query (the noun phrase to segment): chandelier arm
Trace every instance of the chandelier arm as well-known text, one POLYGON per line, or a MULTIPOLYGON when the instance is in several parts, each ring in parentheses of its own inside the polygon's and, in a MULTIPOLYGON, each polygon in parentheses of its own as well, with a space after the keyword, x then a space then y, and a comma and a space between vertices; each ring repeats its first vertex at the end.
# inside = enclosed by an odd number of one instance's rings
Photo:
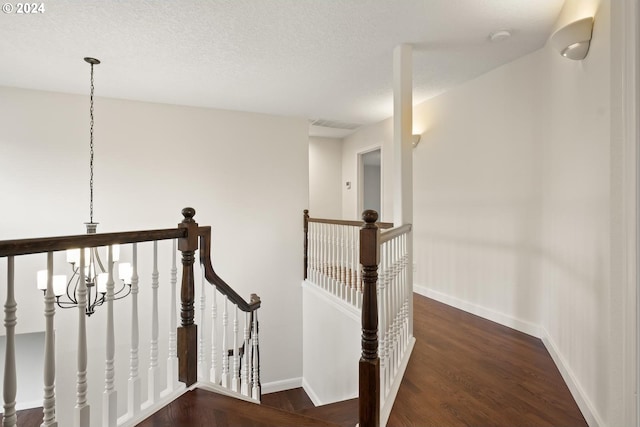
MULTIPOLYGON (((127 292, 123 295, 118 296, 117 298, 115 297, 114 297, 114 301, 122 299, 128 296, 131 292, 131 286, 125 284, 124 286, 126 286, 128 288, 127 292)), ((123 288, 116 294, 114 294, 114 296, 118 294, 124 291, 124 287, 123 288)))
MULTIPOLYGON (((76 291, 78 283, 80 279, 80 277, 77 278, 74 286, 73 297, 72 297, 70 293, 70 289, 71 285, 74 280, 74 278, 79 275, 78 274, 79 268, 73 268, 72 266, 73 273, 70 279, 67 284, 66 289, 66 293, 67 297, 71 303, 76 304, 77 304, 76 295, 76 291)), ((57 298, 58 302, 59 300, 59 295, 57 298)))

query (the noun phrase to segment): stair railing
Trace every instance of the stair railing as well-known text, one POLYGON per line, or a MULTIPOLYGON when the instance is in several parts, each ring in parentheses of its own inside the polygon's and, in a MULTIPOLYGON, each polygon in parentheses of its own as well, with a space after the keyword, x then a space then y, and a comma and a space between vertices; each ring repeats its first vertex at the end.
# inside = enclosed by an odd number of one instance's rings
MULTIPOLYGON (((359 309, 362 308, 362 299, 363 293, 360 260, 359 231, 364 222, 356 221, 313 218, 309 217, 309 210, 304 210, 304 278, 310 282, 359 309)), ((382 229, 393 228, 393 223, 378 223, 378 227, 382 229)))
MULTIPOLYGON (((244 354, 235 351, 233 368, 235 373, 239 365, 246 366, 242 371, 243 384, 237 383, 238 388, 249 389, 254 400, 260 398, 258 322, 257 312, 261 300, 254 294, 248 304, 214 272, 210 261, 211 227, 199 227, 194 220, 195 210, 186 207, 182 212, 184 218, 177 228, 156 230, 81 235, 46 238, 0 241, 0 258, 7 258, 7 274, 4 324, 6 333, 4 377, 4 402, 3 427, 17 425, 16 396, 19 378, 16 373, 16 326, 19 319, 15 293, 16 279, 15 258, 25 255, 47 253, 47 285, 44 297, 44 324, 45 334, 44 369, 43 426, 58 426, 58 415, 63 411, 68 418, 63 424, 84 427, 91 426, 91 405, 100 406, 99 402, 90 402, 88 396, 87 365, 89 358, 87 342, 86 296, 87 292, 84 278, 85 248, 108 246, 109 270, 105 307, 107 319, 105 336, 106 342, 105 378, 102 405, 102 427, 131 426, 170 401, 196 382, 198 355, 197 328, 194 319, 194 252, 199 248, 205 278, 234 306, 248 314, 244 335, 244 354), (55 329, 56 299, 53 290, 54 252, 80 248, 80 276, 78 297, 76 402, 74 408, 57 408, 55 367, 62 363, 73 363, 73 360, 55 361, 55 329), (114 298, 112 247, 116 244, 132 244, 133 271, 131 279, 131 335, 126 412, 118 410, 114 359, 127 356, 115 353, 114 298), (141 402, 141 381, 140 377, 138 295, 140 288, 138 273, 138 243, 153 242, 153 266, 151 278, 151 337, 148 378, 147 401, 141 402), (159 284, 158 261, 158 241, 174 239, 170 278, 171 290, 170 323, 166 389, 160 390, 158 350, 159 324, 158 293, 159 284), (182 255, 183 272, 180 293, 180 325, 177 329, 176 290, 177 278, 176 257, 176 243, 182 255), (119 411, 126 413, 118 418, 119 411)), ((18 278, 23 282, 30 282, 29 278, 18 278)), ((91 354, 91 360, 95 360, 100 356, 91 354)), ((28 277, 34 277, 36 272, 31 272, 28 277)))
POLYGON ((412 335, 412 284, 410 279, 411 249, 411 234, 412 225, 408 224, 393 228, 393 224, 378 223, 378 213, 372 210, 365 210, 362 216, 363 222, 316 219, 309 218, 308 211, 304 212, 305 238, 305 279, 312 283, 361 309, 362 333, 361 344, 362 352, 359 364, 359 426, 364 427, 375 427, 386 424, 415 340, 412 335), (356 279, 345 281, 345 277, 356 279))

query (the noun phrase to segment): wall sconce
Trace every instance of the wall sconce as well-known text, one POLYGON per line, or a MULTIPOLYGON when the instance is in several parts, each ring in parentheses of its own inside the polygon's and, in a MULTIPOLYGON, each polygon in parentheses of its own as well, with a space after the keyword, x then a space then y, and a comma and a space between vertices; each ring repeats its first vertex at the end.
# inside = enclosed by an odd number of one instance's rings
POLYGON ((412 137, 412 144, 413 148, 416 148, 419 143, 421 139, 421 135, 417 134, 413 134, 412 137))
POLYGON ((550 40, 554 48, 564 57, 575 60, 583 60, 586 56, 588 52, 592 35, 593 23, 593 17, 587 17, 571 23, 559 29, 551 36, 550 40))

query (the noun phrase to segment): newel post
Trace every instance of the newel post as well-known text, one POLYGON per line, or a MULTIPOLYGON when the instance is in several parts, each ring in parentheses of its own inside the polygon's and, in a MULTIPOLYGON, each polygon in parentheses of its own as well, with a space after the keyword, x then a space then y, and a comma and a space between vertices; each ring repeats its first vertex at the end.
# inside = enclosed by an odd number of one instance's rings
POLYGON ((179 362, 179 381, 184 382, 187 387, 195 383, 197 379, 197 326, 194 322, 195 311, 194 306, 195 295, 194 290, 194 268, 195 252, 198 248, 198 224, 194 221, 195 209, 187 207, 182 210, 183 220, 177 227, 186 229, 186 235, 178 240, 178 248, 182 253, 182 263, 183 267, 181 289, 181 305, 180 310, 181 324, 177 330, 177 350, 179 362))
POLYGON ((380 422, 380 360, 378 356, 378 322, 377 291, 376 287, 378 275, 379 251, 379 230, 376 224, 378 217, 377 211, 367 210, 361 215, 365 223, 360 231, 360 261, 362 270, 363 292, 362 317, 362 353, 359 363, 359 427, 378 427, 380 422))
POLYGON ((307 279, 308 261, 308 230, 309 214, 309 210, 305 208, 304 213, 304 279, 307 279))

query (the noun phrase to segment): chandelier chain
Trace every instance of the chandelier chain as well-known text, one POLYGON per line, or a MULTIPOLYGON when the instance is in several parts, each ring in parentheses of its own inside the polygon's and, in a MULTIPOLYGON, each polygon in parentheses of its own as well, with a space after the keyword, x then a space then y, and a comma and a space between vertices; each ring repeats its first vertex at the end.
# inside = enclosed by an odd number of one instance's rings
POLYGON ((93 213, 94 209, 93 204, 93 193, 94 173, 93 169, 94 159, 94 144, 93 140, 94 126, 94 75, 93 71, 94 64, 91 64, 90 87, 90 165, 90 178, 89 182, 90 188, 90 223, 93 223, 93 213))

